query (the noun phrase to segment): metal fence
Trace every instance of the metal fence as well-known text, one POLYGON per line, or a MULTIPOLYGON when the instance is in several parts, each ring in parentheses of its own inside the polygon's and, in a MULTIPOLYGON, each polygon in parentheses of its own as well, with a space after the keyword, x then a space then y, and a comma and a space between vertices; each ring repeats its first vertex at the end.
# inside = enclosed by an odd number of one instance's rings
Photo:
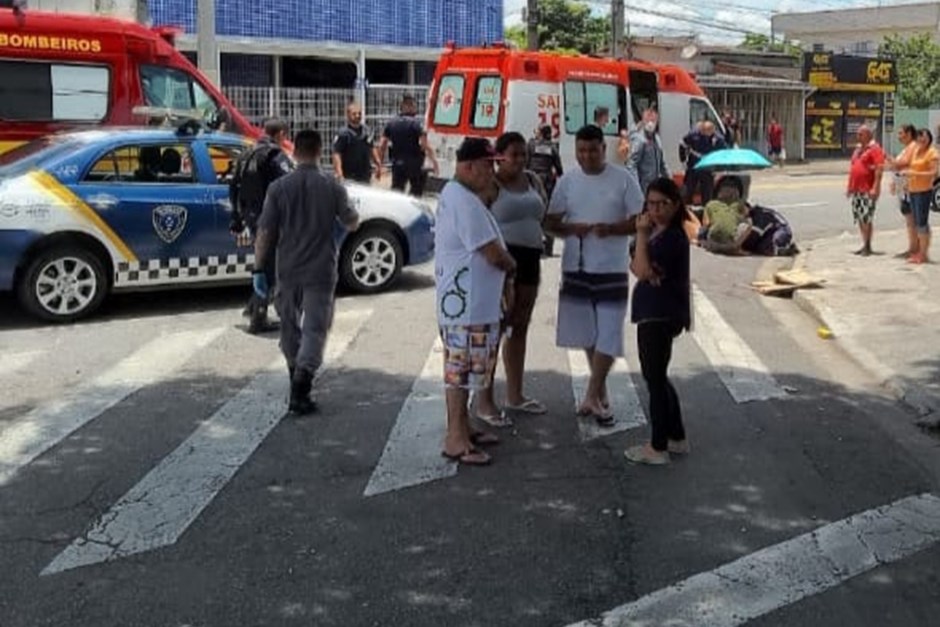
MULTIPOLYGON (((331 158, 330 144, 335 133, 346 124, 346 108, 349 103, 359 99, 360 93, 355 89, 317 88, 279 88, 232 86, 224 86, 223 91, 236 108, 254 124, 260 126, 266 118, 277 117, 288 123, 292 135, 302 129, 317 129, 323 134, 325 143, 323 159, 327 165, 331 158)), ((364 108, 365 122, 375 131, 377 142, 388 121, 398 114, 401 100, 404 95, 413 95, 418 106, 419 115, 423 115, 426 104, 428 87, 424 85, 401 86, 397 85, 377 85, 366 88, 364 108)))

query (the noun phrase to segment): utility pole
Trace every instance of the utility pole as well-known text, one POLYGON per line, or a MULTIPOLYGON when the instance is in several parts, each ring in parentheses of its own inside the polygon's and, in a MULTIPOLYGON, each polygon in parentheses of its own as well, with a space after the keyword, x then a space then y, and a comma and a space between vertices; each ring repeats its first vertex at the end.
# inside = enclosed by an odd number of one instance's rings
POLYGON ((538 27, 540 14, 539 16, 538 0, 527 0, 526 16, 527 36, 527 49, 531 51, 537 51, 539 47, 538 27))
POLYGON ((215 86, 220 87, 219 56, 216 38, 216 23, 215 0, 197 0, 197 63, 200 70, 215 86))
POLYGON ((612 38, 611 53, 614 58, 618 58, 622 56, 622 47, 624 36, 624 0, 611 0, 611 12, 612 38))

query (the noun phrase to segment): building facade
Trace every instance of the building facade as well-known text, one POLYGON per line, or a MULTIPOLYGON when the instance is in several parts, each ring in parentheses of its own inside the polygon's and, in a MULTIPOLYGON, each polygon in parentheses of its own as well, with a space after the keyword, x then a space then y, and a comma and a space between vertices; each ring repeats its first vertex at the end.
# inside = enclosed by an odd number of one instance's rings
POLYGON ((905 37, 926 33, 931 35, 936 42, 940 43, 940 2, 925 3, 793 13, 780 13, 772 16, 772 28, 774 33, 800 45, 805 51, 823 51, 860 56, 873 56, 877 54, 879 46, 887 36, 898 35, 905 37))

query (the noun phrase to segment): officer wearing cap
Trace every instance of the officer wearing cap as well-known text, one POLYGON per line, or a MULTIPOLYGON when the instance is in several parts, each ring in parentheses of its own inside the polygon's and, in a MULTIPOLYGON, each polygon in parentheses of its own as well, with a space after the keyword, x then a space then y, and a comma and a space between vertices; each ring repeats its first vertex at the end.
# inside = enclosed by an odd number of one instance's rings
POLYGON ((472 465, 486 465, 491 457, 477 447, 499 441, 491 434, 471 431, 469 419, 469 395, 471 391, 482 390, 490 385, 496 366, 504 307, 510 307, 512 299, 511 286, 516 264, 506 247, 495 219, 480 198, 489 193, 494 183, 494 161, 499 159, 493 147, 484 138, 467 138, 458 149, 455 177, 444 186, 440 194, 435 232, 435 275, 438 324, 444 351, 444 378, 447 415, 447 429, 442 454, 452 461, 472 465))
POLYGON ((390 143, 391 146, 392 189, 404 192, 407 183, 411 195, 418 197, 423 195, 425 183, 424 162, 426 158, 431 161, 433 171, 436 177, 439 171, 438 163, 427 141, 427 136, 422 124, 417 117, 417 107, 413 96, 404 96, 400 108, 400 114, 386 125, 379 149, 379 161, 383 162, 390 143))

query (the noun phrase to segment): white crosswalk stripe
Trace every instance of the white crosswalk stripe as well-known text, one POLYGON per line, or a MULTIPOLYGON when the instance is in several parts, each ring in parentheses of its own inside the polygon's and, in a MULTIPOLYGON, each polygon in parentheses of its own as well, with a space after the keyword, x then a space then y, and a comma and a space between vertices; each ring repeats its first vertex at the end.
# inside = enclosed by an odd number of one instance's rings
POLYGON ((154 339, 97 378, 66 393, 59 399, 38 408, 17 420, 0 434, 0 486, 7 484, 19 470, 59 443, 70 434, 143 387, 155 384, 173 374, 197 352, 220 336, 225 330, 224 326, 205 330, 178 332, 154 339))
POLYGON ((0 355, 0 378, 7 377, 14 373, 26 368, 45 353, 42 351, 25 351, 23 352, 5 352, 0 355))
POLYGON ((371 476, 363 494, 367 497, 457 475, 457 465, 443 458, 440 453, 446 430, 446 415, 441 374, 443 370, 443 356, 442 345, 439 339, 433 345, 422 371, 402 407, 386 443, 383 453, 371 476))
MULTIPOLYGON (((578 417, 579 435, 584 442, 642 426, 647 422, 646 416, 626 360, 621 358, 616 360, 608 378, 608 392, 611 410, 615 420, 613 424, 606 427, 598 425, 593 417, 578 417)), ((590 377, 590 369, 586 354, 582 351, 568 350, 568 359, 575 402, 574 410, 576 411, 585 395, 590 377)))
POLYGON ((737 332, 726 322, 717 309, 699 288, 693 287, 694 319, 693 337, 715 369, 727 389, 737 403, 767 400, 787 397, 786 392, 778 384, 765 365, 737 332))
MULTIPOLYGON (((221 408, 101 517, 85 536, 76 540, 44 569, 42 574, 47 575, 152 550, 173 544, 216 496, 282 419, 286 412, 285 401, 287 389, 286 367, 283 358, 278 358, 221 408)), ((324 369, 328 368, 343 355, 371 313, 359 311, 337 315, 325 357, 324 369)))
MULTIPOLYGON (((47 575, 173 545, 264 442, 283 417, 287 383, 283 360, 279 357, 195 430, 42 571, 47 575)), ((174 332, 148 342, 102 375, 11 423, 0 435, 0 487, 9 482, 15 474, 77 430, 144 387, 158 384, 173 375, 197 352, 221 336, 226 326, 195 331, 174 332)), ((362 494, 371 497, 456 476, 460 467, 440 456, 446 428, 446 411, 441 379, 443 357, 439 338, 434 342, 399 411, 362 494)), ((786 397, 761 361, 698 288, 694 290, 696 325, 693 337, 736 403, 786 397)), ((586 356, 580 351, 565 351, 574 405, 563 413, 577 422, 580 441, 587 442, 643 426, 648 422, 629 359, 617 359, 607 383, 615 424, 602 428, 592 418, 574 416, 590 377, 586 356)), ((372 309, 338 310, 326 357, 327 368, 341 357, 372 315, 372 309)), ((25 368, 42 354, 41 350, 18 354, 14 366, 5 361, 5 368, 25 368)), ((532 326, 530 343, 541 341, 553 333, 548 325, 532 326)))

